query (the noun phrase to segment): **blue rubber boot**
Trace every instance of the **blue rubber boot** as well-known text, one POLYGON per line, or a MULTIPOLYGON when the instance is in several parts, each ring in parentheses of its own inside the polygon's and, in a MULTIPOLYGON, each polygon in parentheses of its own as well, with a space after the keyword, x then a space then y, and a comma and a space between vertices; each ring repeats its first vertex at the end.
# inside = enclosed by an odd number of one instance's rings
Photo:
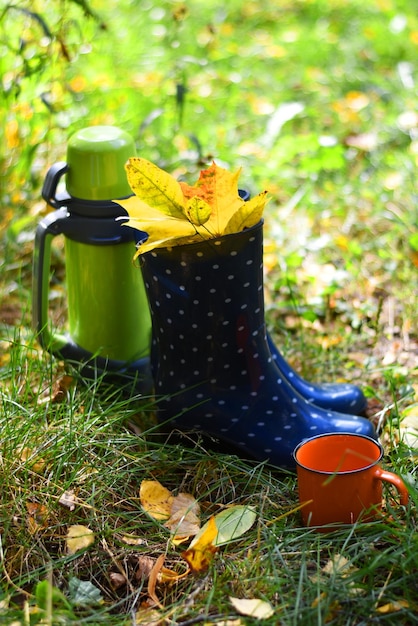
POLYGON ((282 374, 295 389, 310 402, 325 409, 357 415, 364 415, 367 407, 367 401, 363 393, 360 388, 352 384, 344 383, 326 383, 316 384, 308 382, 298 375, 287 362, 275 345, 268 333, 267 337, 271 354, 278 368, 282 374))
POLYGON ((373 425, 364 418, 326 410, 312 404, 294 389, 276 366, 268 345, 264 316, 262 222, 256 226, 238 233, 187 245, 156 249, 141 256, 141 268, 149 300, 152 322, 151 365, 154 379, 158 420, 173 429, 201 432, 219 439, 233 451, 240 450, 245 456, 267 461, 279 467, 294 467, 293 449, 304 439, 320 433, 343 432, 359 433, 375 437, 373 425))

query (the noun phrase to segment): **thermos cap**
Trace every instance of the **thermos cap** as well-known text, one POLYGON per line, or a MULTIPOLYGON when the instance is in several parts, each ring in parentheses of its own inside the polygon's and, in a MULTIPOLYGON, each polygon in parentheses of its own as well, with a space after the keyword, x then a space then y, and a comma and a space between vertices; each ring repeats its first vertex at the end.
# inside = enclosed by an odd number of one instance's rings
POLYGON ((128 159, 135 155, 135 147, 132 137, 124 131, 116 127, 110 126, 93 126, 78 131, 70 137, 67 147, 67 162, 66 187, 69 194, 73 197, 86 200, 110 200, 130 196, 132 192, 128 184, 124 166, 128 159))

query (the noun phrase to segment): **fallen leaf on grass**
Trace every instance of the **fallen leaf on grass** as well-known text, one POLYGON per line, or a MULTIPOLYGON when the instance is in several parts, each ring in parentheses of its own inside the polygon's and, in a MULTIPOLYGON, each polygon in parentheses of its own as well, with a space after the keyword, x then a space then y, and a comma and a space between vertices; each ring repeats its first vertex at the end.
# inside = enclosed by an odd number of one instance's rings
POLYGON ((141 545, 146 545, 147 542, 142 538, 132 535, 122 535, 120 539, 122 542, 128 545, 136 545, 134 546, 141 545))
MULTIPOLYGON (((217 532, 213 543, 216 546, 220 546, 235 540, 239 538, 249 530, 256 520, 256 512, 250 507, 240 505, 236 505, 227 508, 220 513, 214 516, 217 532)), ((189 547, 191 549, 204 533, 206 533, 208 522, 199 532, 195 537, 189 547)))
POLYGON ((195 537, 187 550, 182 553, 182 557, 187 561, 192 571, 196 572, 205 570, 220 546, 237 539, 247 532, 254 522, 256 518, 256 514, 252 508, 239 505, 235 505, 228 508, 215 516, 212 516, 195 537))
POLYGON ((140 555, 137 560, 137 567, 135 573, 135 578, 139 581, 148 580, 151 572, 155 564, 155 559, 151 557, 144 555, 140 555))
POLYGON ((71 555, 79 551, 87 548, 93 544, 95 540, 94 532, 87 527, 83 525, 73 525, 68 528, 66 539, 67 553, 71 555))
POLYGON ((409 608, 409 604, 408 601, 401 599, 401 600, 388 603, 377 608, 376 607, 376 612, 380 614, 388 614, 397 612, 403 610, 401 609, 409 608))
POLYGON ((214 544, 218 531, 215 520, 215 517, 211 517, 208 522, 203 528, 197 540, 193 540, 188 549, 188 550, 182 552, 181 556, 186 560, 192 572, 198 572, 206 570, 218 549, 214 544))
POLYGON ((174 570, 167 568, 163 566, 160 571, 158 578, 158 583, 166 584, 170 585, 187 576, 190 570, 186 569, 182 574, 174 570))
POLYGON ((69 391, 74 382, 74 377, 67 375, 63 375, 57 379, 54 383, 50 394, 40 399, 38 402, 39 405, 47 404, 51 403, 52 404, 60 403, 66 400, 68 396, 69 391))
POLYGON ((260 620, 264 619, 268 619, 274 615, 274 610, 270 603, 259 599, 239 599, 241 598, 230 597, 229 599, 236 610, 241 614, 246 616, 250 616, 260 620))
POLYGON ((59 499, 59 504, 67 508, 71 511, 75 510, 77 499, 77 498, 73 489, 63 492, 63 493, 59 499))
POLYGON ((173 535, 173 541, 178 543, 192 536, 196 535, 200 528, 200 506, 192 495, 184 493, 180 493, 175 497, 170 491, 157 481, 144 480, 141 484, 140 489, 140 499, 142 508, 152 517, 159 521, 165 521, 165 525, 173 535))
POLYGON ((171 515, 168 521, 164 524, 174 535, 174 542, 179 542, 197 534, 200 529, 200 508, 199 504, 191 494, 180 493, 172 500, 171 515))
POLYGON ((326 564, 322 569, 325 574, 331 575, 335 575, 346 576, 351 570, 352 572, 353 567, 348 560, 340 554, 335 554, 326 564))
POLYGON ((256 513, 251 507, 239 505, 231 506, 215 516, 216 525, 218 530, 217 536, 215 542, 215 546, 220 546, 235 540, 239 538, 251 528, 256 519, 256 513))
POLYGON ((150 572, 148 582, 147 590, 149 598, 158 606, 162 608, 162 606, 156 594, 156 585, 158 580, 158 576, 163 566, 165 558, 165 554, 162 554, 157 558, 153 567, 150 572))
POLYGON ((161 616, 160 612, 156 609, 152 609, 147 607, 142 607, 135 613, 135 619, 134 624, 137 626, 163 626, 167 624, 167 620, 161 616))
POLYGON ((103 598, 99 589, 89 581, 83 581, 73 576, 69 581, 69 594, 72 604, 76 606, 86 607, 87 606, 92 606, 103 603, 103 598))
POLYGON ((29 467, 33 472, 37 473, 41 473, 44 471, 46 464, 45 460, 39 456, 37 452, 31 448, 27 447, 21 447, 17 450, 19 457, 20 461, 29 467))
MULTIPOLYGON (((329 576, 333 576, 337 577, 346 578, 353 573, 357 572, 358 570, 350 561, 340 554, 337 553, 330 559, 328 561, 322 569, 323 573, 329 576)), ((364 589, 360 586, 356 586, 355 582, 352 580, 347 582, 347 588, 348 592, 351 596, 355 596, 364 593, 364 589)))
POLYGON ((48 510, 46 506, 39 503, 26 502, 26 507, 28 514, 27 523, 30 534, 34 534, 41 529, 47 527, 48 510))
POLYGON ((141 482, 140 491, 140 499, 142 508, 153 518, 160 521, 168 519, 170 516, 173 498, 171 492, 157 481, 145 480, 141 482))
POLYGON ((126 577, 122 574, 118 572, 110 572, 109 574, 109 578, 111 585, 114 590, 116 590, 126 585, 127 581, 126 577))

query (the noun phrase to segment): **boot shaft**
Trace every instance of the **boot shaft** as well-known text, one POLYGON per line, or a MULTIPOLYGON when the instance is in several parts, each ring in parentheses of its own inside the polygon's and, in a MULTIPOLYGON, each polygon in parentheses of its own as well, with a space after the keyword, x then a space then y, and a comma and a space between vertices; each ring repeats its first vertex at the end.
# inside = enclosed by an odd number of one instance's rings
POLYGON ((187 385, 191 385, 221 372, 226 386, 243 384, 244 378, 243 372, 247 372, 252 386, 256 384, 260 372, 256 362, 262 351, 267 359, 268 351, 264 316, 262 222, 254 227, 243 232, 184 246, 160 249, 144 254, 141 258, 141 269, 148 294, 153 326, 153 369, 157 380, 170 377, 187 385))

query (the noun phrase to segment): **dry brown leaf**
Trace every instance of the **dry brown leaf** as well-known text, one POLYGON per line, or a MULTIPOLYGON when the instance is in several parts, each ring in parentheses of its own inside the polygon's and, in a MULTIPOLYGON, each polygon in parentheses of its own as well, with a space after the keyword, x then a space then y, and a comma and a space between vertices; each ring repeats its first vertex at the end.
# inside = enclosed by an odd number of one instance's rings
POLYGON ((71 511, 75 510, 76 505, 77 501, 77 498, 73 489, 64 492, 63 493, 59 499, 59 504, 67 508, 71 511))
POLYGON ((148 580, 151 572, 155 564, 155 560, 151 557, 144 555, 138 556, 137 564, 137 568, 135 574, 135 578, 138 580, 148 580))
POLYGON ((71 555, 79 551, 87 548, 93 544, 95 540, 94 532, 87 527, 83 525, 73 525, 68 528, 66 539, 67 553, 71 555))
POLYGON ((126 577, 123 574, 119 572, 110 572, 109 577, 112 588, 116 590, 126 585, 127 581, 126 577))
POLYGON ((178 542, 196 534, 200 529, 200 508, 199 504, 191 494, 181 493, 174 497, 171 507, 171 514, 169 520, 164 524, 174 535, 174 541, 178 542))
POLYGON ((164 567, 162 567, 160 572, 158 576, 158 582, 162 584, 167 584, 169 585, 185 577, 189 574, 190 570, 188 569, 182 573, 178 573, 177 571, 164 567))
POLYGON ((200 528, 200 518, 199 520, 200 506, 194 497, 189 494, 183 493, 173 496, 171 492, 158 481, 145 480, 141 482, 140 491, 140 499, 142 508, 152 517, 159 521, 165 521, 165 527, 169 529, 174 536, 174 542, 179 543, 187 538, 196 534, 200 528))
POLYGON ((38 503, 27 502, 26 507, 28 514, 27 523, 30 534, 33 534, 47 526, 48 510, 46 506, 38 503))
POLYGON ((44 397, 38 401, 38 405, 53 403, 60 403, 66 400, 68 396, 69 391, 74 382, 74 377, 67 375, 63 375, 57 379, 54 383, 50 394, 44 397))

